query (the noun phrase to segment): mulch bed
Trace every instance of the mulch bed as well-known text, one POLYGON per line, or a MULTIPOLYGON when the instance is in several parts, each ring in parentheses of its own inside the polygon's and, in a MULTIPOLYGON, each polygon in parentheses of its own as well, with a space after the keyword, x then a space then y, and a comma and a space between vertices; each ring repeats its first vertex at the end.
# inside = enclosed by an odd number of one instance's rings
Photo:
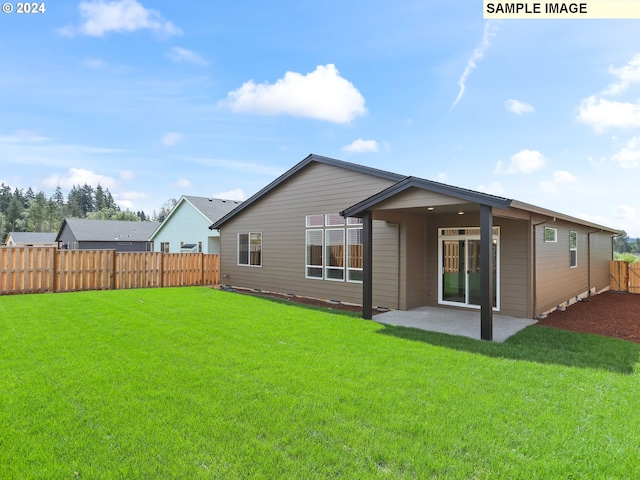
MULTIPOLYGON (((556 328, 583 333, 588 333, 619 338, 640 344, 640 294, 632 294, 608 291, 581 301, 570 306, 564 311, 557 310, 549 314, 547 318, 538 321, 538 325, 556 328)), ((257 292, 252 290, 237 289, 241 293, 277 298, 291 302, 337 310, 342 310, 361 313, 362 309, 359 305, 355 305, 339 303, 331 303, 325 300, 312 298, 279 294, 270 292, 257 292)), ((374 309, 373 315, 383 312, 374 309)))
POLYGON ((640 344, 640 294, 623 293, 608 291, 567 307, 565 311, 554 310, 546 319, 538 320, 538 325, 547 326, 576 332, 587 333, 619 338, 640 344))

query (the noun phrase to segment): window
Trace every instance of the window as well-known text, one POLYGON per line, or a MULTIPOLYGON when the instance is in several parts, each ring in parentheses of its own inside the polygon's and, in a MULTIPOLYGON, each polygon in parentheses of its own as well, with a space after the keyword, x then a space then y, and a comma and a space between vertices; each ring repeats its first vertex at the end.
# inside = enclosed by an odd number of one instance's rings
POLYGON ((199 241, 198 244, 198 252, 201 253, 202 253, 203 249, 202 248, 202 241, 199 241))
POLYGON ((557 242, 557 228, 545 227, 544 232, 544 241, 546 242, 550 242, 554 243, 557 242))
POLYGON ((347 277, 348 281, 362 282, 363 278, 363 257, 362 228, 349 228, 347 231, 347 277))
POLYGON ((249 266, 261 266, 262 237, 262 233, 238 233, 238 265, 249 266))
POLYGON ((324 280, 356 282, 361 283, 363 278, 362 267, 362 219, 349 217, 345 220, 342 216, 337 213, 322 215, 310 215, 305 217, 305 227, 316 227, 306 229, 305 244, 305 278, 324 280), (343 227, 341 228, 327 228, 329 227, 343 227), (348 225, 351 228, 343 228, 348 225))
POLYGON ((577 266, 577 231, 569 231, 570 261, 570 267, 572 268, 577 266))
POLYGON ((325 232, 325 251, 326 257, 325 278, 328 280, 344 280, 344 253, 345 233, 345 229, 327 229, 325 232))
POLYGON ((168 242, 161 242, 160 245, 160 251, 163 253, 169 253, 170 249, 169 247, 170 243, 168 242))
POLYGON ((321 228, 316 230, 306 230, 306 277, 309 278, 323 279, 323 231, 321 228))

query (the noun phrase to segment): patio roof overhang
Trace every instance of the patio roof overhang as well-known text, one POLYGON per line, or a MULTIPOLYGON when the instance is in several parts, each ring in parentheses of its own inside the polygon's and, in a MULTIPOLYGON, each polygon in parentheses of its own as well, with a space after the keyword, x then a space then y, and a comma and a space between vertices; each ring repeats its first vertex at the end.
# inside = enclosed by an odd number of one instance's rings
POLYGON ((392 209, 426 213, 434 201, 452 213, 462 205, 470 205, 479 209, 480 217, 480 276, 481 338, 485 340, 493 340, 493 282, 491 276, 493 269, 492 241, 493 221, 492 208, 507 210, 511 203, 510 199, 465 189, 414 177, 408 177, 403 180, 372 196, 340 212, 343 217, 362 217, 363 224, 363 318, 372 320, 373 290, 373 257, 372 252, 373 212, 379 209, 391 208, 392 209), (409 198, 406 193, 416 189, 436 194, 434 198, 415 195, 409 198), (402 202, 393 202, 394 198, 404 197, 402 202))

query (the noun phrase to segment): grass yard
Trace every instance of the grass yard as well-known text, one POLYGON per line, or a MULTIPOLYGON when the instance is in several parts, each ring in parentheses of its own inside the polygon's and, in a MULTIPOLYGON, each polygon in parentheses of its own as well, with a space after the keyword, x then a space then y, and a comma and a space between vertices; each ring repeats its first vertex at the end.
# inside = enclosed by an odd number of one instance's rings
POLYGON ((344 313, 325 311, 204 288, 196 287, 0 297, 0 478, 83 479, 230 479, 401 478, 470 479, 625 479, 640 478, 640 344, 534 326, 500 344, 377 324, 344 313))

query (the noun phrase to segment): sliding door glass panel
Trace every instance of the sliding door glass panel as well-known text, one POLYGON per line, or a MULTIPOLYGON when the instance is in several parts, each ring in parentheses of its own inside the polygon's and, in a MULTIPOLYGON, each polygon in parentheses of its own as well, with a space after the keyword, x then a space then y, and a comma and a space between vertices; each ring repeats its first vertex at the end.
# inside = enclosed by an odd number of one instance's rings
POLYGON ((466 267, 465 240, 444 240, 442 247, 442 267, 442 300, 450 302, 466 303, 466 267))

